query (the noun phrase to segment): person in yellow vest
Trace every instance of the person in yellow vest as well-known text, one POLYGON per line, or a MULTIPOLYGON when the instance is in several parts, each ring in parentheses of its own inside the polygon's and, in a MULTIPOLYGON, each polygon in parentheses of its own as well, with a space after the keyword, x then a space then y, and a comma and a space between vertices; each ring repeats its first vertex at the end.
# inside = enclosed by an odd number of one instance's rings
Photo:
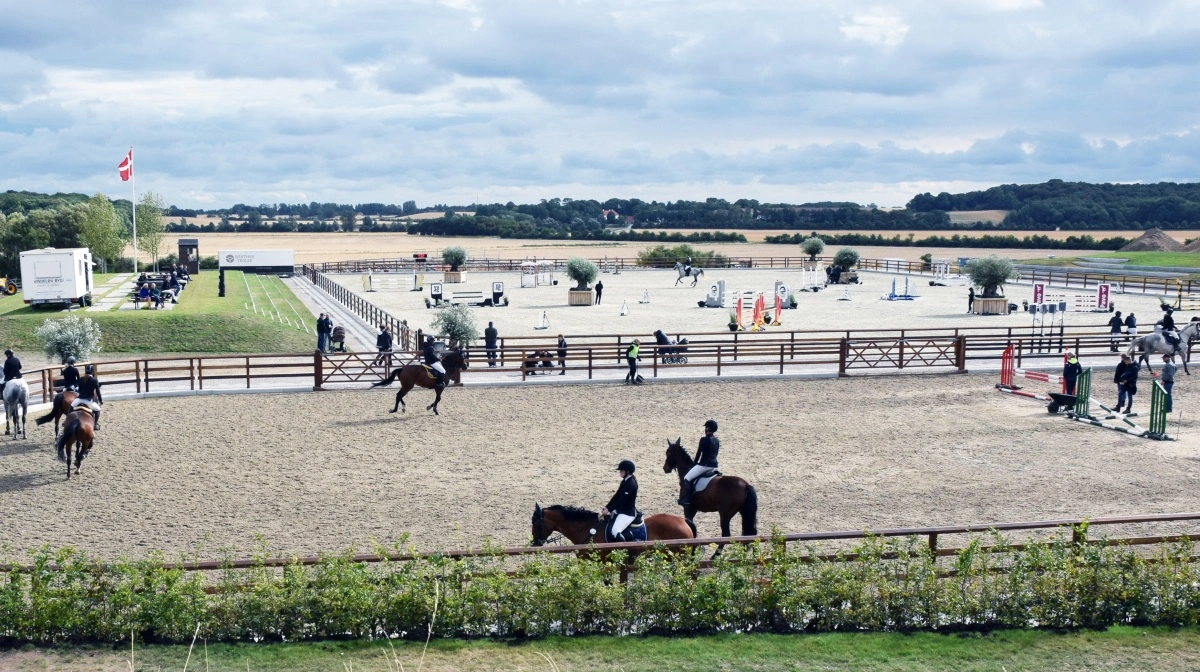
POLYGON ((628 347, 625 354, 629 368, 629 371, 625 379, 625 383, 638 384, 637 366, 637 362, 640 358, 640 339, 635 339, 628 347))

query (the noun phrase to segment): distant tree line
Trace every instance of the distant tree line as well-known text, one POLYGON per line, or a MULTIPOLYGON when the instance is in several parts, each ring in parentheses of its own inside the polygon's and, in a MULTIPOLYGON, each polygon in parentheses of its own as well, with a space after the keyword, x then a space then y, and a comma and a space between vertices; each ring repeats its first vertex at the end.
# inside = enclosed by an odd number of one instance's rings
POLYGON ((775 244, 799 244, 807 239, 817 237, 829 245, 895 246, 902 247, 952 247, 975 248, 1104 250, 1115 251, 1132 241, 1123 237, 1111 237, 1098 240, 1090 235, 1069 236, 1061 240, 1044 235, 1030 235, 1022 238, 1012 235, 987 234, 976 236, 966 236, 957 234, 950 236, 937 235, 919 238, 913 234, 888 237, 878 234, 847 233, 843 234, 822 234, 814 232, 808 234, 791 234, 767 235, 764 242, 775 244))
POLYGON ((929 193, 918 194, 907 205, 908 209, 917 212, 932 212, 974 210, 1009 210, 1000 228, 1044 230, 1059 228, 1068 230, 1113 229, 1145 230, 1152 228, 1177 229, 1200 228, 1200 183, 1112 184, 1098 184, 1051 180, 1045 183, 1022 185, 1001 185, 984 190, 957 194, 941 193, 935 196, 929 193))

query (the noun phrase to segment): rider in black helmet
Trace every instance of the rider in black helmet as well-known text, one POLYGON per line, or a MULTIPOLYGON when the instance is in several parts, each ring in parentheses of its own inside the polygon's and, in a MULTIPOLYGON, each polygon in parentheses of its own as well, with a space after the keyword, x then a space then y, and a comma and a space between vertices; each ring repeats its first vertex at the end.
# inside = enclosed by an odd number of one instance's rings
POLYGON ((445 370, 440 360, 437 355, 434 345, 434 337, 428 336, 422 352, 424 363, 430 367, 434 372, 436 377, 436 388, 441 389, 445 387, 445 370))
POLYGON ((71 410, 79 406, 87 406, 93 411, 94 423, 94 429, 98 431, 100 427, 100 420, 102 399, 99 380, 95 377, 94 366, 89 364, 85 368, 85 374, 79 379, 78 390, 78 398, 72 403, 71 410))
POLYGON ((69 356, 66 361, 66 366, 62 369, 63 385, 64 391, 69 390, 76 390, 78 386, 80 375, 78 369, 74 366, 77 359, 73 356, 69 356))
POLYGON ((624 541, 633 541, 633 533, 627 529, 637 516, 636 501, 638 490, 638 484, 633 475, 636 468, 632 460, 624 459, 618 464, 617 469, 621 477, 621 481, 617 491, 606 506, 602 508, 601 517, 608 517, 608 522, 606 530, 606 539, 611 542, 624 541))
POLYGON ((720 446, 719 440, 715 435, 718 429, 718 423, 712 419, 708 419, 704 425, 705 434, 700 440, 693 467, 688 471, 683 480, 682 490, 678 503, 686 507, 691 506, 695 488, 695 480, 711 469, 716 469, 718 465, 717 458, 720 446))

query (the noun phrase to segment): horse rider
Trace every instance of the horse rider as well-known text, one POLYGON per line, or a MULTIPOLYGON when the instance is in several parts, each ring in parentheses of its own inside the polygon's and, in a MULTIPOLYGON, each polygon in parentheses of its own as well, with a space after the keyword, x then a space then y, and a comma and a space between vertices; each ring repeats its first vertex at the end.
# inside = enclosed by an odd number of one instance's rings
POLYGON ((433 336, 428 336, 422 352, 424 363, 434 372, 436 379, 435 389, 443 389, 445 386, 445 378, 446 372, 435 350, 433 336))
POLYGON ((1162 333, 1164 337, 1173 348, 1179 346, 1180 339, 1176 330, 1176 326, 1172 315, 1173 309, 1168 307, 1165 312, 1161 321, 1162 329, 1162 333))
POLYGON ((685 276, 691 276, 692 264, 692 257, 688 256, 684 264, 685 276))
POLYGON ((9 380, 22 378, 21 369, 22 365, 11 349, 6 349, 4 353, 5 359, 3 366, 3 380, 0 384, 0 396, 2 396, 4 388, 9 380))
POLYGON ((637 516, 636 501, 638 490, 638 484, 633 475, 635 471, 635 465, 631 460, 625 459, 620 461, 617 467, 621 480, 616 492, 605 507, 601 511, 601 516, 609 518, 604 537, 611 542, 633 540, 632 533, 628 531, 628 527, 637 516))
POLYGON ((85 366, 85 372, 78 382, 78 396, 71 406, 71 411, 80 406, 86 406, 92 410, 94 421, 94 430, 100 430, 100 421, 102 397, 100 390, 101 385, 95 375, 93 364, 85 366))
POLYGON ((80 374, 78 370, 75 366, 76 360, 75 356, 69 356, 66 361, 66 365, 61 372, 63 380, 63 391, 73 390, 77 390, 80 378, 80 374))
POLYGON ((708 419, 704 425, 704 436, 700 439, 694 465, 684 476, 682 490, 678 503, 685 507, 691 507, 695 489, 695 481, 710 470, 718 467, 718 454, 720 447, 719 439, 714 435, 718 430, 718 423, 712 419, 708 419))

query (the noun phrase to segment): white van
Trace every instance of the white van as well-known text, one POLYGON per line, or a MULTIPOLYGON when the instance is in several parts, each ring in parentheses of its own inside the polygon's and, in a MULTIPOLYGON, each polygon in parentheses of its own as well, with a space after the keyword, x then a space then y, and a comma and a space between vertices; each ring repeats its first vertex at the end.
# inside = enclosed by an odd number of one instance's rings
POLYGON ((57 249, 53 247, 21 252, 20 257, 23 298, 25 303, 35 308, 43 304, 59 304, 87 306, 92 305, 93 275, 93 261, 89 248, 57 249))

